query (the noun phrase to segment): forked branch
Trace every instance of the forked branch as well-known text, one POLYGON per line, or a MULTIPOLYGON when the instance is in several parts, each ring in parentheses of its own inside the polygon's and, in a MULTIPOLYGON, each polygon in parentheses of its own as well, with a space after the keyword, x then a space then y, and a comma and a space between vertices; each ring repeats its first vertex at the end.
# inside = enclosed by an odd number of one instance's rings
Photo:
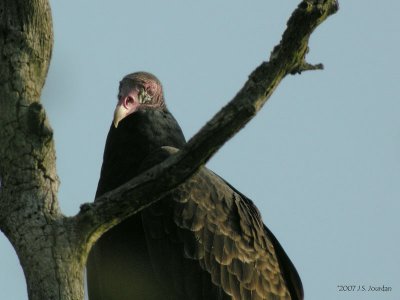
POLYGON ((81 207, 81 211, 73 218, 79 228, 86 247, 90 248, 92 243, 106 230, 124 219, 150 205, 183 182, 192 175, 236 133, 250 121, 270 97, 282 79, 288 74, 293 74, 308 70, 323 69, 322 64, 312 65, 305 61, 310 35, 327 17, 335 13, 338 9, 338 2, 334 0, 306 0, 301 2, 288 21, 287 27, 279 44, 273 49, 269 62, 264 62, 252 72, 248 80, 234 98, 223 108, 189 141, 185 147, 160 164, 134 178, 122 186, 102 196, 94 203, 86 204, 81 207))

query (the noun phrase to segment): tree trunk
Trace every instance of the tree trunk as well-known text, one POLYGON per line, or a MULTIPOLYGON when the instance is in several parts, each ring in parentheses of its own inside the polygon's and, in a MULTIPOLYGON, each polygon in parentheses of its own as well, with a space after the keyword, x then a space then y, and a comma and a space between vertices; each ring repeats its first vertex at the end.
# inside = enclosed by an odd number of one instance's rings
POLYGON ((50 7, 47 0, 1 0, 0 5, 0 227, 15 248, 26 278, 29 300, 82 300, 84 295, 83 282, 84 267, 90 247, 100 235, 112 226, 146 206, 140 198, 150 198, 155 201, 189 176, 252 118, 265 102, 283 77, 290 73, 319 68, 305 63, 304 58, 308 48, 308 39, 311 33, 320 23, 337 10, 337 2, 333 0, 307 0, 302 2, 292 16, 282 40, 272 53, 270 62, 261 64, 235 98, 232 105, 225 107, 182 151, 183 155, 174 157, 167 165, 160 165, 157 170, 158 177, 170 171, 180 175, 179 179, 168 180, 174 176, 165 176, 162 187, 155 187, 154 174, 145 174, 138 176, 137 180, 111 193, 95 204, 84 205, 77 217, 67 218, 61 213, 57 199, 59 181, 56 173, 54 144, 50 125, 40 101, 40 95, 47 73, 51 56, 53 39, 50 7), (185 162, 185 156, 190 158, 190 163, 185 162), (147 197, 138 197, 145 192, 147 197))
POLYGON ((67 222, 60 212, 57 200, 58 180, 55 167, 55 153, 52 132, 43 109, 38 100, 48 71, 53 41, 50 9, 47 0, 24 1, 20 0, 3 0, 0 5, 0 107, 1 111, 0 126, 0 178, 1 182, 0 199, 0 226, 14 247, 21 263, 27 282, 29 298, 33 300, 54 299, 83 299, 83 259, 78 259, 75 243, 71 242, 71 235, 67 234, 68 226, 63 225, 67 222))

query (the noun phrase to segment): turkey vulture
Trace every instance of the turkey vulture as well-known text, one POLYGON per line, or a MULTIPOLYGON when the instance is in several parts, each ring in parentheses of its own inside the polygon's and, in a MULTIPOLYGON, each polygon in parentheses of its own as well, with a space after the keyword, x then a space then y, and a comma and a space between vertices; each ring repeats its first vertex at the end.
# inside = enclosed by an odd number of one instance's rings
MULTIPOLYGON (((294 266, 275 237, 263 223, 259 212, 253 202, 212 171, 202 166, 197 173, 158 202, 114 227, 104 234, 94 246, 89 256, 87 268, 89 300, 130 300, 134 299, 155 300, 215 300, 241 299, 296 300, 303 299, 302 284, 294 266)), ((120 83, 117 105, 114 116, 114 121, 108 133, 96 198, 126 182, 143 171, 167 158, 175 148, 181 148, 186 142, 178 124, 166 107, 161 84, 154 75, 144 72, 137 72, 124 77, 120 83)))

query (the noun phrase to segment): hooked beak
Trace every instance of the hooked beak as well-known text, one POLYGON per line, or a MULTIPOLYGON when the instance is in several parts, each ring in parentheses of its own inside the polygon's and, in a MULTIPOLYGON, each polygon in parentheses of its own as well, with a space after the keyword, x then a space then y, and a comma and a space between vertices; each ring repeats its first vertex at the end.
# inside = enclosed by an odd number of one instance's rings
POLYGON ((117 128, 120 121, 124 118, 125 118, 128 112, 128 109, 121 103, 119 103, 116 107, 114 112, 114 116, 113 123, 115 127, 116 128, 117 128))

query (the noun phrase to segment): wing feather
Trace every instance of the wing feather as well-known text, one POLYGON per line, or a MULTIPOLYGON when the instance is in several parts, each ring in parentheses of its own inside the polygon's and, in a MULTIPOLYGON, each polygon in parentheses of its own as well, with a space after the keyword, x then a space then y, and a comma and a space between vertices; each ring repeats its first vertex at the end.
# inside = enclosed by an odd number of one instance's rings
MULTIPOLYGON (((184 279, 181 284, 185 285, 185 290, 194 289, 192 283, 196 281, 201 288, 197 295, 202 295, 204 300, 213 292, 213 299, 256 300, 260 299, 297 300, 302 298, 292 297, 282 271, 277 253, 275 249, 275 238, 270 238, 269 232, 264 225, 259 212, 251 201, 207 168, 202 167, 196 174, 169 194, 163 201, 162 215, 157 214, 158 210, 147 218, 145 211, 142 215, 145 231, 149 233, 150 239, 154 239, 160 231, 165 235, 164 240, 175 241, 180 244, 182 255, 188 262, 174 263, 180 266, 174 268, 174 272, 182 272, 184 279), (171 219, 176 231, 170 230, 162 232, 159 228, 160 224, 149 218, 171 219), (201 279, 194 273, 197 267, 204 272, 201 279), (216 287, 208 286, 210 281, 216 287)), ((149 241, 150 252, 152 257, 165 257, 165 252, 162 245, 156 245, 149 241)), ((162 270, 158 272, 167 272, 162 270)))

